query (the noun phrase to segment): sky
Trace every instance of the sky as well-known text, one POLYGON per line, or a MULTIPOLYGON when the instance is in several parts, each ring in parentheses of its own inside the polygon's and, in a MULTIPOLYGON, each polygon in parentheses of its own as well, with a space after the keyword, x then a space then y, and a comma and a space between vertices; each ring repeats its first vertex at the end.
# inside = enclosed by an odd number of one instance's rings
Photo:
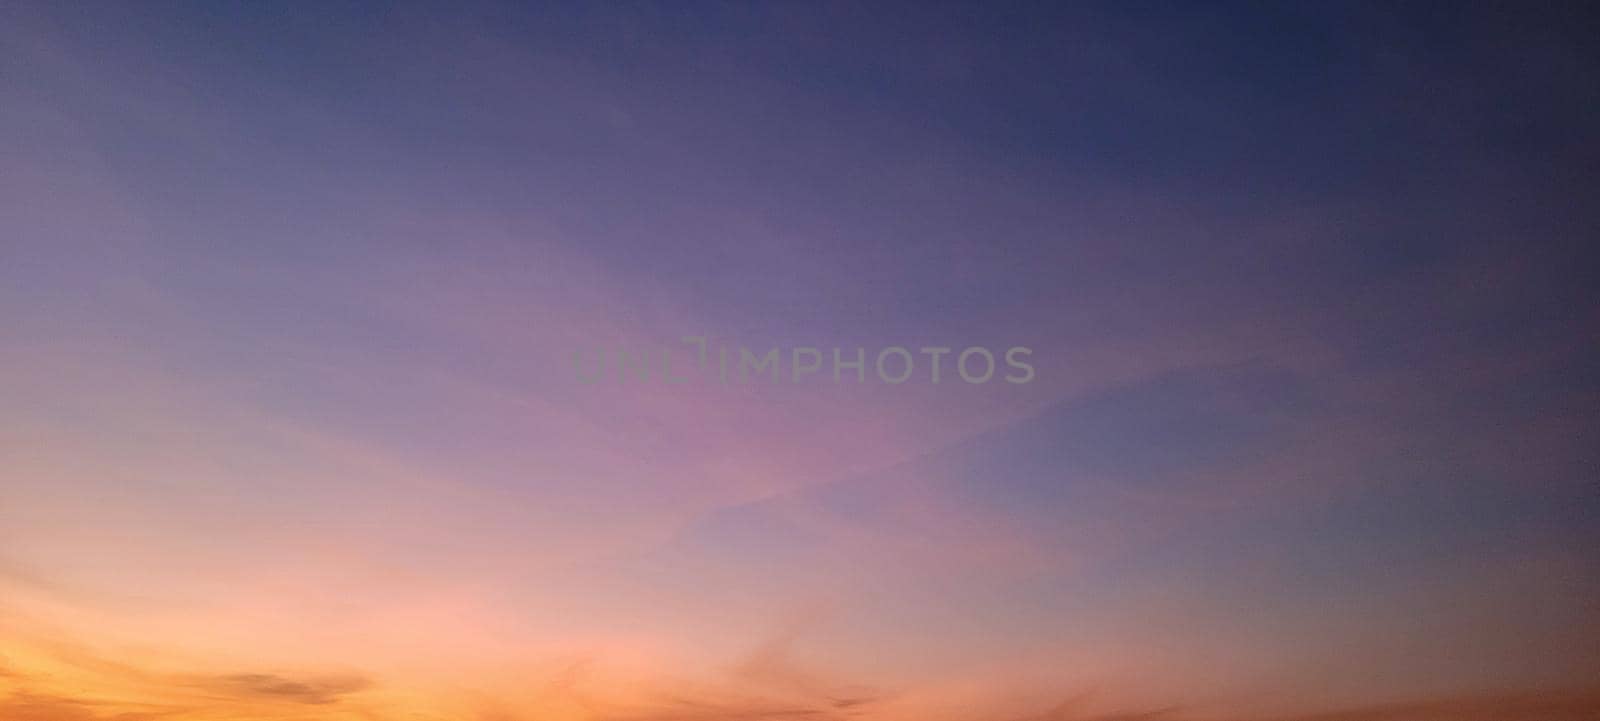
POLYGON ((224 2, 12 3, 0 7, 0 718, 9 721, 1115 721, 1571 721, 1600 717, 1600 293, 1599 278, 1600 60, 1582 9, 1481 3, 951 3, 281 4, 224 2), (776 349, 776 375, 719 375, 713 358, 776 349), (974 347, 996 360, 992 379, 970 383, 957 358, 974 347), (889 384, 875 358, 904 347, 912 375, 889 384), (798 349, 815 349, 819 370, 800 378, 798 349), (923 348, 949 348, 938 383, 923 348), (636 357, 674 370, 632 374, 636 357))

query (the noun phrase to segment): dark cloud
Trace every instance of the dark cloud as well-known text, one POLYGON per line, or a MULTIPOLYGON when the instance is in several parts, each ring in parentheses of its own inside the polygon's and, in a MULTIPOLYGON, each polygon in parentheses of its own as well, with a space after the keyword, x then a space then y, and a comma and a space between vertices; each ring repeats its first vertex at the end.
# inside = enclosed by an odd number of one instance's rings
POLYGON ((791 706, 760 701, 739 701, 710 703, 683 699, 676 699, 658 708, 601 716, 604 721, 828 721, 850 717, 823 707, 791 706))
POLYGON ((1591 721, 1600 717, 1600 688, 1575 691, 1545 692, 1522 692, 1437 699, 1428 701, 1371 706, 1347 710, 1292 717, 1283 721, 1521 721, 1526 720, 1551 721, 1591 721))
POLYGON ((0 721, 134 721, 170 717, 195 718, 230 717, 239 706, 261 707, 261 703, 316 706, 332 704, 374 685, 372 680, 359 674, 316 674, 290 675, 266 672, 212 674, 156 672, 101 655, 68 638, 35 633, 31 636, 18 633, 0 636, 0 648, 12 642, 23 650, 32 649, 51 662, 50 671, 37 671, 11 664, 0 654, 0 721), (115 689, 101 694, 101 689, 115 689))
MULTIPOLYGON (((1296 715, 1256 716, 1253 721, 1589 721, 1600 718, 1600 687, 1587 689, 1542 691, 1527 690, 1494 694, 1445 697, 1416 701, 1358 707, 1296 715)), ((1243 721, 1240 717, 1210 715, 1174 707, 1142 711, 1090 712, 1088 696, 1078 696, 1041 714, 1016 721, 1243 721)))
POLYGON ((102 703, 53 695, 18 692, 0 699, 0 718, 9 721, 148 721, 179 714, 181 709, 139 710, 113 709, 102 703))
MULTIPOLYGON (((1592 689, 1545 691, 1527 690, 1497 694, 1447 697, 1400 703, 1356 707, 1298 715, 1250 716, 1251 721, 1591 721, 1600 717, 1600 688, 1592 689)), ((788 705, 755 699, 713 701, 677 697, 663 699, 659 705, 597 716, 604 721, 827 721, 855 718, 870 718, 870 714, 860 715, 845 709, 806 705, 788 705)), ((1245 721, 1246 717, 1209 714, 1178 706, 1120 710, 1096 709, 1091 693, 1074 697, 1043 712, 1016 718, 1010 721, 1245 721)), ((980 711, 966 718, 989 721, 980 711)))
POLYGON ((361 691, 371 686, 371 680, 357 676, 334 676, 298 679, 267 673, 245 673, 212 677, 199 681, 197 685, 211 692, 242 698, 256 698, 317 705, 334 703, 344 696, 361 691))

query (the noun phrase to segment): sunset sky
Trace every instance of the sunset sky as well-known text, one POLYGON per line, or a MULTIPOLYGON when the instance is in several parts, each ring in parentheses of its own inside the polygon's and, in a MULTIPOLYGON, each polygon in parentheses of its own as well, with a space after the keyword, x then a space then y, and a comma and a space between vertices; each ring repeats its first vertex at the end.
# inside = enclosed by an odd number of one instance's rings
POLYGON ((1506 3, 706 3, 438 4, 221 2, 0 2, 0 721, 1246 721, 1580 721, 1600 718, 1600 63, 1593 12, 1506 3), (724 383, 702 373, 681 384, 582 375, 582 353, 605 348, 692 360, 691 336, 716 349, 780 350, 780 378, 724 383), (870 364, 880 348, 952 347, 941 381, 882 382, 870 364), (948 365, 968 346, 992 350, 1000 369, 989 383, 968 383, 948 365), (867 379, 832 378, 832 349, 867 352, 867 379), (790 349, 820 348, 822 371, 795 382, 790 349), (1004 382, 1005 350, 1029 348, 1030 381, 1004 382))

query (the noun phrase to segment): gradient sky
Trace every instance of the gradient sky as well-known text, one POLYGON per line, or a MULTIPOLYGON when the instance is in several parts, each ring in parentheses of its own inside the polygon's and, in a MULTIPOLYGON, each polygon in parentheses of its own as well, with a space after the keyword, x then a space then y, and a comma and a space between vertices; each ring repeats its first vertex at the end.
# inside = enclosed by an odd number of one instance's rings
POLYGON ((1599 72, 1592 14, 1509 4, 1217 4, 639 3, 555 5, 164 3, 6 3, 0 10, 0 720, 117 721, 253 719, 555 721, 1575 720, 1600 718, 1600 347, 1599 72), (744 347, 1029 346, 1038 376, 1029 383, 580 384, 569 361, 580 347, 679 348, 683 335, 744 347))

